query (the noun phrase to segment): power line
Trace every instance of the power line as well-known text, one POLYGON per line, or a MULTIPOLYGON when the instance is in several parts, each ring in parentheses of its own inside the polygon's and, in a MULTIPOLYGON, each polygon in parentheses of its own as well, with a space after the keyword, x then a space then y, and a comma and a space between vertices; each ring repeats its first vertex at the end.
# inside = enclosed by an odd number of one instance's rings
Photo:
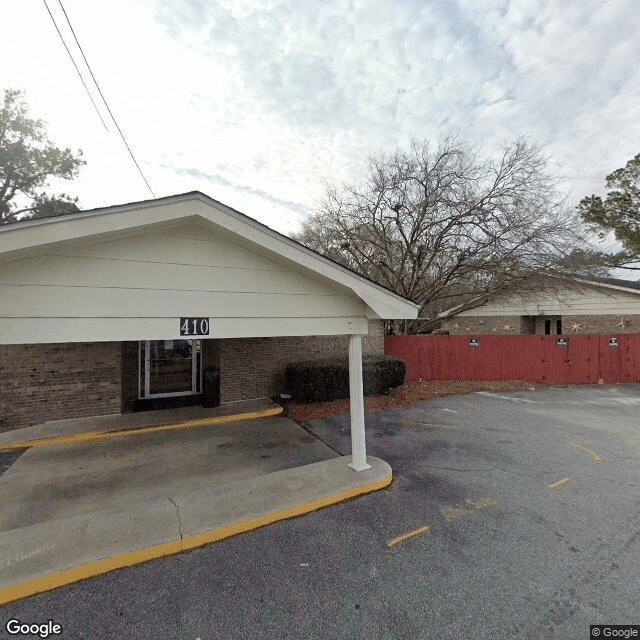
MULTIPOLYGON (((81 46, 61 0, 58 0, 68 25, 73 35, 75 41, 81 53, 88 70, 107 110, 126 148, 139 173, 152 196, 156 199, 156 196, 144 174, 110 108, 91 69, 90 65, 81 46)), ((56 24, 56 28, 62 40, 62 37, 56 24)), ((53 17, 47 6, 50 15, 55 24, 53 17)), ((69 51, 67 47, 65 42, 65 48, 69 51)), ((46 0, 42 0, 46 5, 46 0)), ((74 60, 74 66, 76 66, 74 60)))
POLYGON ((102 117, 93 99, 74 59, 69 49, 66 44, 62 35, 48 6, 46 0, 43 0, 45 6, 50 16, 56 30, 69 56, 84 87, 87 94, 90 99, 97 114, 105 129, 108 131, 107 126, 102 117))
POLYGON ((148 189, 155 199, 156 196, 143 173, 126 140, 124 135, 119 126, 106 100, 94 75, 74 30, 70 22, 69 18, 61 0, 58 0, 68 25, 73 35, 75 41, 81 53, 86 65, 106 108, 124 143, 132 159, 138 170, 148 189))

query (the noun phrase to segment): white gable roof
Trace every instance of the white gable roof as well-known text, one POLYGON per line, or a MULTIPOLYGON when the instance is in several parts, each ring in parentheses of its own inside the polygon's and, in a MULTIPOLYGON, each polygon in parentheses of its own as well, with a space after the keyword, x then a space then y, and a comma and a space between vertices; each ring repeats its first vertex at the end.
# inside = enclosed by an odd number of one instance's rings
MULTIPOLYGON (((20 317, 26 334, 14 342, 26 341, 27 332, 45 333, 50 341, 69 341, 78 329, 77 341, 95 333, 95 339, 135 339, 143 330, 130 318, 127 327, 127 337, 123 337, 124 316, 143 316, 142 309, 149 309, 145 337, 169 337, 165 324, 159 323, 153 336, 149 332, 154 325, 151 319, 162 315, 165 296, 168 301, 166 316, 184 311, 183 315, 213 315, 209 310, 227 308, 228 338, 234 326, 241 335, 301 335, 348 332, 361 333, 367 318, 416 318, 419 306, 197 191, 170 197, 0 226, 0 313, 0 342, 8 342, 20 317), (265 276, 259 283, 274 283, 279 297, 266 297, 243 281, 244 288, 233 291, 225 285, 221 262, 225 255, 240 263, 250 280, 251 260, 259 262, 265 276), (190 248, 210 239, 209 248, 216 245, 216 261, 205 262, 193 251, 193 264, 189 265, 190 248), (191 276, 204 281, 204 270, 214 262, 216 291, 187 285, 191 276), (270 324, 257 322, 261 305, 279 306, 280 314, 269 314, 270 324), (63 315, 68 322, 56 333, 44 328, 44 308, 50 309, 49 318, 60 325, 63 315), (301 279, 318 285, 305 299, 295 299, 295 288, 301 288, 301 279), (185 290, 177 291, 175 272, 184 271, 185 290), (115 318, 108 312, 92 313, 92 309, 112 304, 115 318), (42 281, 42 273, 58 273, 58 280, 42 281), (132 282, 153 281, 159 286, 128 286, 132 282), (178 259, 163 259, 166 253, 181 252, 178 259), (101 330, 110 324, 121 329, 101 330), (162 288, 163 279, 174 282, 162 288), (170 296, 157 291, 174 291, 170 296)), ((240 278, 229 270, 231 280, 240 278)))
MULTIPOLYGON (((640 289, 611 283, 577 278, 570 278, 580 287, 569 287, 523 295, 515 295, 486 300, 474 308, 455 314, 461 317, 517 315, 579 315, 640 314, 640 289)), ((441 313, 444 317, 455 309, 441 313)), ((484 299, 478 298, 479 303, 484 299)))

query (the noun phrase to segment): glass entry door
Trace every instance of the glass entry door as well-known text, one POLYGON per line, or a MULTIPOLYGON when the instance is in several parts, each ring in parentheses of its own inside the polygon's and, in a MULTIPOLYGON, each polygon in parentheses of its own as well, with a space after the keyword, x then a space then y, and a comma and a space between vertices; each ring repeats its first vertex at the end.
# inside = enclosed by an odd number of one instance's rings
POLYGON ((140 398, 165 397, 197 394, 201 392, 201 340, 151 340, 140 342, 140 377, 139 394, 140 398))

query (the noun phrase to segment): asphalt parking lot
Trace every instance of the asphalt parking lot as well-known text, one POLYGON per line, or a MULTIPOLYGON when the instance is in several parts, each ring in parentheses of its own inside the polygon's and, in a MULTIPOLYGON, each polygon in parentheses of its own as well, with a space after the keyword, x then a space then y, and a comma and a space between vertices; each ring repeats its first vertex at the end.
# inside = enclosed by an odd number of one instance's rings
MULTIPOLYGON (((640 384, 559 387, 529 392, 451 396, 405 408, 367 415, 368 452, 392 464, 395 480, 388 488, 296 518, 277 523, 188 552, 105 574, 0 607, 1 637, 16 638, 4 629, 12 617, 28 624, 51 621, 62 626, 61 638, 166 638, 204 640, 230 638, 372 638, 589 639, 589 624, 640 624, 640 384)), ((349 416, 336 416, 305 425, 338 453, 349 453, 349 416)))

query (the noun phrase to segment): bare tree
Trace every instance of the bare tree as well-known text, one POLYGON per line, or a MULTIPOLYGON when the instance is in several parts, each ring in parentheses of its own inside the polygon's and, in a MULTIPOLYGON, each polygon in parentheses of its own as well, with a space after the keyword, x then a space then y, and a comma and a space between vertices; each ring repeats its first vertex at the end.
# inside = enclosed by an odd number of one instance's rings
POLYGON ((434 148, 427 142, 412 142, 409 150, 370 158, 368 177, 363 185, 328 186, 323 201, 294 239, 419 304, 422 328, 435 329, 449 314, 439 318, 442 312, 458 305, 456 312, 479 305, 487 295, 541 286, 545 279, 531 277, 568 271, 579 272, 589 266, 588 253, 577 215, 568 208, 541 148, 520 137, 503 145, 497 158, 480 158, 479 151, 458 134, 450 133, 434 148))

